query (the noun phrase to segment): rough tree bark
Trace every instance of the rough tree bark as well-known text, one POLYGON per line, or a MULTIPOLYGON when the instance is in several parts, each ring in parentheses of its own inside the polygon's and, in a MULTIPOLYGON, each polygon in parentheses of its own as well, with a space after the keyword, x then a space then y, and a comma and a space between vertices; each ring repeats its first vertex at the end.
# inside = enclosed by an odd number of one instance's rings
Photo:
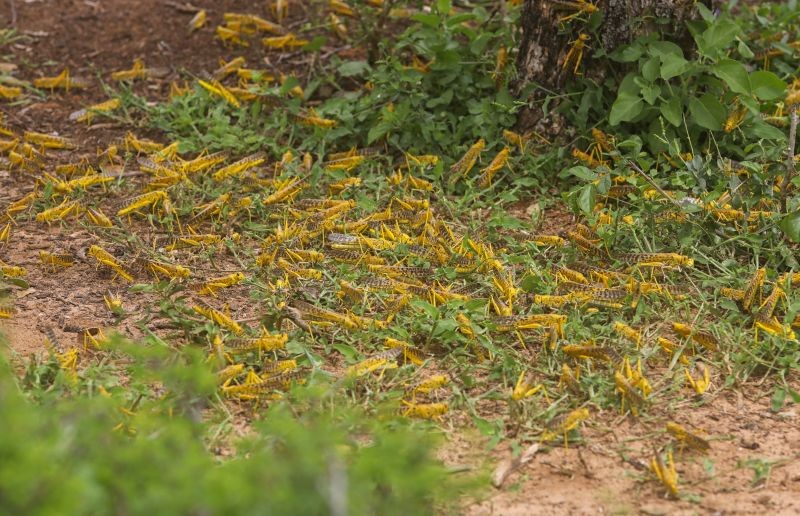
MULTIPOLYGON (((577 10, 570 5, 578 4, 577 0, 525 0, 522 16, 522 37, 517 60, 518 77, 515 86, 519 94, 527 84, 536 84, 548 90, 558 92, 573 75, 573 66, 564 67, 564 62, 573 43, 584 30, 586 16, 566 21, 559 21, 577 10)), ((587 47, 583 54, 584 70, 590 55, 600 47, 609 52, 641 35, 660 29, 679 34, 685 31, 685 21, 695 16, 694 2, 690 0, 595 0, 594 4, 602 17, 602 22, 597 30, 597 36, 586 42, 587 47), (652 21, 656 18, 669 20, 669 25, 657 25, 652 21)), ((533 128, 542 122, 542 111, 537 107, 533 106, 520 113, 518 128, 525 130, 533 128)), ((539 127, 535 129, 540 132, 553 133, 555 128, 539 127)), ((543 91, 539 90, 533 96, 541 96, 543 91)), ((703 3, 716 3, 720 0, 711 0, 703 3)))

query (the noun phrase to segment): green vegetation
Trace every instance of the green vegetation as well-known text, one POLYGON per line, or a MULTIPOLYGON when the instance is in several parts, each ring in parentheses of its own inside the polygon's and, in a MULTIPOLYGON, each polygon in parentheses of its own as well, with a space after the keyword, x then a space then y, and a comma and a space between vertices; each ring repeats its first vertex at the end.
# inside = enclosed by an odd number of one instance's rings
MULTIPOLYGON (((481 1, 464 7, 441 1, 406 18, 356 1, 366 14, 351 26, 352 44, 365 47, 364 59, 330 58, 309 68, 314 72, 268 81, 262 69, 241 88, 234 74, 215 84, 196 81, 170 99, 150 104, 131 84, 119 88, 117 120, 159 132, 177 148, 137 149, 138 139, 128 138, 123 160, 149 170, 145 181, 118 180, 103 195, 86 185, 67 192, 58 178, 49 179, 33 205, 39 214, 70 201, 111 214, 110 228, 83 216, 75 219, 115 256, 95 260, 113 276, 134 276, 114 314, 149 336, 138 347, 101 339, 97 356, 71 360, 66 348, 30 365, 17 390, 8 370, 0 376, 0 413, 10 414, 0 427, 0 512, 120 512, 427 513, 467 487, 433 458, 435 426, 416 419, 469 421, 494 445, 501 442, 581 443, 581 426, 599 410, 611 409, 659 418, 688 398, 702 404, 706 390, 739 387, 755 376, 769 378, 775 411, 800 399, 791 382, 800 367, 800 344, 794 334, 800 311, 796 274, 800 225, 800 180, 787 163, 788 129, 798 103, 797 62, 800 15, 796 2, 725 10, 718 17, 699 6, 701 17, 689 25, 697 51, 680 47, 669 33, 645 36, 607 56, 590 56, 604 74, 585 73, 558 93, 525 89, 547 114, 563 118, 566 129, 556 135, 512 134, 517 112, 527 104, 509 93, 520 8, 481 1), (542 211, 563 200, 580 222, 541 229, 542 211), (191 170, 191 161, 221 150, 229 154, 206 170, 191 170), (242 338, 276 338, 269 347, 242 349, 242 338), (539 196, 537 207, 521 217, 509 207, 539 196), (135 295, 146 301, 135 315, 122 308, 135 295), (247 155, 253 169, 222 168, 247 155), (166 266, 187 265, 187 275, 164 272, 166 266), (497 58, 498 48, 508 49, 507 65, 497 58), (445 380, 425 390, 435 376, 445 380)), ((317 56, 325 49, 320 20, 308 20, 302 52, 317 56)), ((695 499, 677 488, 672 454, 658 477, 672 495, 695 499)), ((757 482, 769 475, 769 467, 753 462, 757 482)))

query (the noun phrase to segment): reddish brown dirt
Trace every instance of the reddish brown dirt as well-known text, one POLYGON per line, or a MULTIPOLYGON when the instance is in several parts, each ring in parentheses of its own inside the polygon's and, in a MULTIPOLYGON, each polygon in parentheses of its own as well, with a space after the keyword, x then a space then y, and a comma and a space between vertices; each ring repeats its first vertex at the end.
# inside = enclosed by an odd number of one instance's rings
MULTIPOLYGON (((708 436, 712 447, 706 456, 688 452, 676 457, 682 495, 680 500, 669 500, 644 465, 652 457, 651 442, 668 443, 663 431, 665 419, 634 419, 595 411, 581 433, 586 442, 565 448, 556 446, 537 454, 529 464, 511 475, 500 490, 487 489, 482 498, 464 507, 467 514, 679 514, 702 513, 727 514, 796 514, 800 512, 800 421, 795 404, 776 414, 769 410, 769 393, 750 386, 741 391, 711 393, 702 406, 683 411, 672 407, 671 418, 708 436), (743 464, 772 463, 770 476, 754 485, 753 469, 743 464)), ((302 58, 266 56, 259 47, 228 49, 213 39, 213 29, 225 11, 250 12, 266 16, 266 2, 195 0, 194 5, 208 10, 209 26, 191 35, 186 28, 192 13, 184 13, 162 0, 105 0, 15 0, 0 4, 0 21, 5 27, 13 26, 26 38, 6 48, 4 61, 18 64, 17 78, 30 80, 43 75, 54 75, 67 65, 75 76, 108 80, 109 72, 129 68, 135 58, 142 58, 147 66, 168 68, 165 78, 137 85, 137 91, 155 99, 165 96, 169 82, 185 74, 201 75, 218 67, 220 58, 246 57, 250 66, 271 69, 297 69, 302 58)), ((38 251, 87 247, 89 235, 79 230, 63 231, 32 222, 15 225, 11 245, 0 249, 0 259, 28 268, 31 288, 16 295, 17 313, 13 319, 0 323, 0 330, 9 338, 17 366, 24 357, 44 350, 43 328, 50 325, 66 344, 77 338, 63 328, 114 325, 101 299, 110 282, 91 265, 80 261, 70 269, 49 273, 37 262, 38 251)), ((75 138, 88 156, 116 139, 129 128, 107 123, 91 128, 66 120, 71 111, 106 98, 98 80, 87 90, 53 94, 21 106, 1 106, 7 123, 16 130, 54 131, 75 138)), ((477 468, 493 465, 510 453, 507 441, 489 452, 480 438, 468 439, 456 431, 442 455, 449 464, 477 468)), ((564 208, 548 208, 538 232, 555 233, 568 224, 571 216, 564 208)), ((0 207, 23 195, 19 182, 7 170, 0 170, 0 207)), ((529 221, 536 212, 527 201, 511 209, 514 215, 529 221)), ((307 2, 294 2, 290 24, 303 22, 307 2)), ((139 330, 130 322, 119 330, 135 336, 139 330)), ((234 306, 240 317, 247 317, 246 307, 234 306)), ((78 152, 59 161, 78 160, 83 156, 78 152)), ((127 305, 128 311, 140 311, 143 306, 127 305)))
MULTIPOLYGON (((613 422, 613 424, 588 422, 582 433, 587 443, 567 447, 557 446, 540 453, 527 465, 510 476, 501 489, 489 492, 485 499, 467 507, 468 514, 632 514, 797 514, 800 509, 800 417, 794 407, 775 414, 769 410, 769 392, 752 399, 730 390, 707 398, 702 408, 675 411, 671 419, 707 437, 712 447, 706 455, 690 451, 674 455, 680 484, 680 499, 670 498, 648 470, 647 464, 653 456, 651 443, 667 444, 671 439, 664 433, 664 423, 670 419, 624 418, 610 413, 596 413, 591 421, 613 422), (772 463, 771 473, 764 481, 754 482, 754 470, 746 465, 746 461, 772 463)), ((510 453, 501 446, 492 454, 498 460, 510 453)))

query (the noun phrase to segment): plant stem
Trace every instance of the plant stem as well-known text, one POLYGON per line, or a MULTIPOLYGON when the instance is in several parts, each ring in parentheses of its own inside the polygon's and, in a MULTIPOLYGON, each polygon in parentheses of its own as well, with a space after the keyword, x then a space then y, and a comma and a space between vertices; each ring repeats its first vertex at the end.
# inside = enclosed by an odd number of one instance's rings
POLYGON ((794 161, 796 136, 798 121, 797 107, 794 106, 791 111, 791 121, 789 137, 789 143, 787 161, 787 171, 781 186, 781 209, 783 213, 787 213, 787 199, 788 189, 795 172, 795 166, 794 161))

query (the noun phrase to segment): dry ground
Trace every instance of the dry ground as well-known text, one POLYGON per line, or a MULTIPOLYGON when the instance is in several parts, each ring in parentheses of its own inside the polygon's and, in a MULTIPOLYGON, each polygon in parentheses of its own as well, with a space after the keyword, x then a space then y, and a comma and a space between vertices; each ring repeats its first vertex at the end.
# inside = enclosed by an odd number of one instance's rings
MULTIPOLYGON (((684 411, 692 401, 671 408, 671 419, 705 431, 711 442, 711 451, 705 456, 690 453, 677 463, 685 495, 680 502, 666 499, 661 488, 649 480, 646 462, 652 455, 649 444, 666 420, 635 420, 610 413, 597 415, 583 433, 586 444, 540 451, 529 464, 513 474, 499 490, 487 489, 482 498, 467 505, 467 514, 625 514, 676 514, 703 513, 726 514, 800 514, 800 418, 795 404, 778 413, 770 411, 769 389, 754 384, 743 390, 714 392, 700 405, 684 411), (770 475, 756 480, 754 469, 759 466, 770 475)), ((29 80, 42 75, 54 75, 67 65, 75 76, 89 77, 131 67, 134 58, 143 58, 148 66, 169 68, 169 75, 161 82, 150 83, 145 93, 154 99, 165 95, 170 80, 180 73, 199 75, 217 68, 220 57, 231 58, 232 52, 213 40, 211 32, 224 11, 264 13, 266 2, 196 0, 192 4, 207 9, 212 26, 190 35, 185 28, 191 15, 162 0, 11 0, 0 4, 0 21, 4 27, 14 26, 26 39, 12 45, 7 60, 21 67, 16 76, 29 80)), ((38 251, 62 248, 77 249, 87 247, 90 236, 81 230, 66 231, 29 221, 15 228, 11 246, 2 251, 1 259, 28 268, 31 288, 17 295, 17 316, 0 327, 8 336, 18 365, 31 353, 43 352, 43 326, 52 326, 62 330, 61 337, 75 339, 65 329, 112 324, 101 298, 108 284, 90 264, 82 263, 55 274, 42 270, 37 258, 38 251)), ((8 125, 17 130, 53 131, 76 139, 84 150, 69 158, 77 161, 81 153, 104 147, 129 129, 106 123, 91 128, 66 121, 71 111, 106 98, 98 85, 88 90, 54 95, 23 106, 0 106, 8 125)), ((453 437, 442 453, 452 466, 489 467, 511 453, 503 442, 489 452, 481 438, 453 437)), ((24 194, 10 172, 0 169, 0 207, 24 194)), ((252 64, 291 67, 292 63, 264 62, 257 48, 241 51, 252 64)), ((569 222, 563 210, 557 210, 547 220, 569 222)), ((302 18, 305 7, 296 1, 292 17, 302 18)), ((134 337, 137 331, 131 324, 117 329, 134 337)), ((132 305, 125 308, 134 313, 141 307, 132 305)), ((518 209, 527 218, 525 206, 518 209)))

